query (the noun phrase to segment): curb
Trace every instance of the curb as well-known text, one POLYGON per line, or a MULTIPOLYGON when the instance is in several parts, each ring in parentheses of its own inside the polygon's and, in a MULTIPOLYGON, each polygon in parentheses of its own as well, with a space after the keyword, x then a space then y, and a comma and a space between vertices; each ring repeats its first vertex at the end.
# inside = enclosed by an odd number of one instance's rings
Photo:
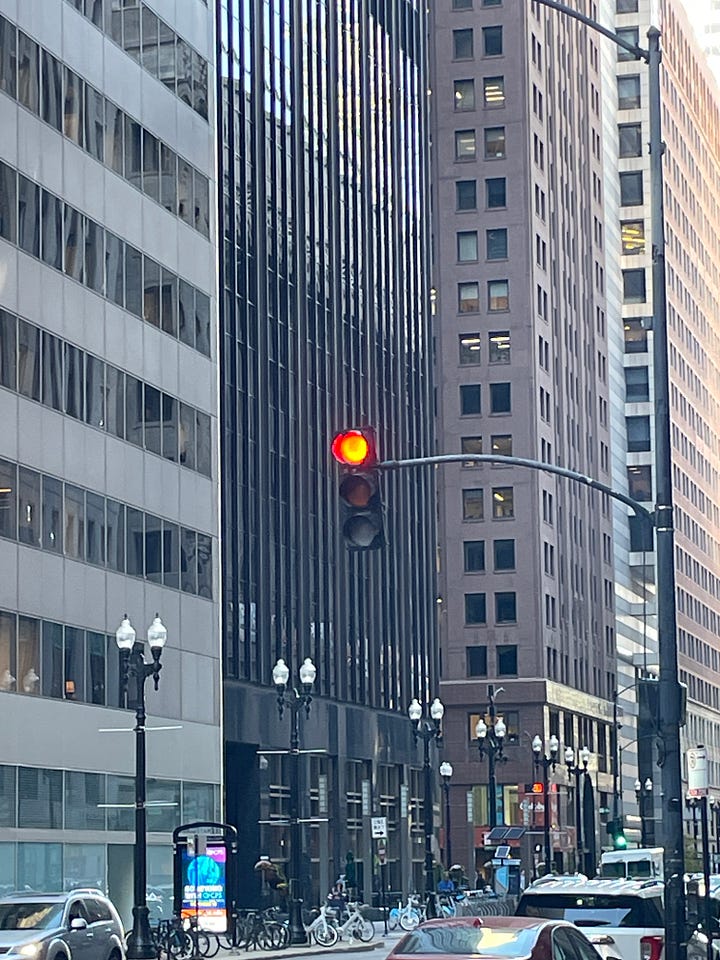
POLYGON ((384 948, 386 943, 382 940, 375 940, 368 943, 351 944, 346 946, 340 943, 331 948, 320 947, 315 944, 311 944, 278 950, 265 951, 261 950, 243 951, 235 951, 230 954, 234 957, 245 958, 265 956, 279 958, 279 960, 288 960, 299 957, 319 956, 337 953, 355 953, 384 948))

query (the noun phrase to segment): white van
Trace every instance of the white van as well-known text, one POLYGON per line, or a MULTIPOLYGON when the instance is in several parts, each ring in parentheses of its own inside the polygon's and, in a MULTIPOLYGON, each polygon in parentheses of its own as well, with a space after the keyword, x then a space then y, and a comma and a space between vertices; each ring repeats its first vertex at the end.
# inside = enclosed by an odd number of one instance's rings
POLYGON ((663 861, 663 847, 654 848, 643 848, 627 849, 620 851, 611 851, 602 853, 599 873, 601 877, 615 879, 664 880, 663 861))

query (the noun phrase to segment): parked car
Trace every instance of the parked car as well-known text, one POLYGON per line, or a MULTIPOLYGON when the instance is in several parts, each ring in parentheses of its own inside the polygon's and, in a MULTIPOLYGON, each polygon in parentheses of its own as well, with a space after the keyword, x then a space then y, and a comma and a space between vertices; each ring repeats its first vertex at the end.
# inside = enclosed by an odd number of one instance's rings
POLYGON ((0 899, 0 952, 5 960, 112 960, 124 960, 123 930, 120 918, 114 906, 99 890, 79 889, 68 892, 55 894, 27 893, 6 895, 0 899))
POLYGON ((527 960, 601 960, 598 952, 581 932, 571 924, 562 920, 494 916, 429 920, 422 923, 414 930, 405 935, 388 955, 388 960, 415 960, 419 957, 447 958, 455 960, 459 957, 487 960, 513 960, 518 957, 527 960))

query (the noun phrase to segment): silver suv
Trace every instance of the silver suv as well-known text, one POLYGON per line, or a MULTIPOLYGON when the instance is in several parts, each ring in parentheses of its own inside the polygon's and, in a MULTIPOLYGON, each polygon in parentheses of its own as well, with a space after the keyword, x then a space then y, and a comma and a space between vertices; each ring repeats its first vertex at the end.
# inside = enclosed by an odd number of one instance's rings
POLYGON ((80 889, 65 893, 51 894, 28 893, 7 895, 0 899, 0 954, 3 960, 97 960, 124 960, 123 929, 119 916, 114 906, 99 890, 80 889))

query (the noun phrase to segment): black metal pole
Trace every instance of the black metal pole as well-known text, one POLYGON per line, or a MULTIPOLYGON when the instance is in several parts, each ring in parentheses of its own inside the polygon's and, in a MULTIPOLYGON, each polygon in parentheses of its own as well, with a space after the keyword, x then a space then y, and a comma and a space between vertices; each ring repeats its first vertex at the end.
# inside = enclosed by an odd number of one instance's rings
POLYGON ((451 817, 450 794, 450 785, 449 778, 445 778, 443 785, 445 804, 445 821, 447 870, 449 870, 453 862, 452 854, 451 831, 451 817))
POLYGON ((488 754, 488 802, 489 824, 490 828, 497 827, 497 793, 496 770, 496 742, 495 733, 496 713, 494 699, 494 688, 491 684, 488 688, 489 721, 488 737, 490 741, 490 748, 488 754))
POLYGON ((574 799, 576 832, 576 869, 581 873, 583 866, 583 839, 580 785, 581 769, 576 765, 574 771, 575 783, 575 795, 574 799))
POLYGON ((156 948, 153 942, 149 924, 149 913, 146 900, 147 886, 146 880, 147 868, 146 785, 146 750, 145 729, 146 719, 144 689, 147 674, 144 656, 144 644, 137 640, 127 662, 128 702, 136 708, 135 737, 136 741, 135 786, 135 843, 133 857, 133 925, 126 952, 127 960, 150 960, 156 956, 156 948))
POLYGON ((704 884, 704 921, 705 933, 707 938, 706 949, 707 960, 713 960, 712 921, 713 913, 710 892, 710 850, 708 816, 708 797, 703 795, 700 799, 700 813, 702 848, 702 860, 704 884))
POLYGON ((548 769, 549 765, 547 758, 543 757, 541 761, 543 773, 544 818, 544 856, 545 860, 544 871, 544 875, 551 874, 551 857, 552 853, 551 846, 550 821, 550 806, 548 769))
POLYGON ((434 729, 424 724, 419 733, 423 741, 424 800, 424 825, 425 859, 424 869, 425 873, 426 914, 429 919, 435 917, 435 890, 433 864, 432 843, 434 832, 432 771, 430 763, 430 741, 435 735, 434 729))
POLYGON ((299 818, 300 796, 300 778, 299 719, 298 715, 301 704, 300 698, 295 697, 290 703, 291 711, 290 768, 290 827, 291 841, 290 874, 288 887, 289 905, 290 944, 307 944, 307 936, 302 919, 302 901, 300 897, 301 852, 302 832, 299 818))
POLYGON ((388 916, 386 895, 387 893, 387 876, 386 872, 387 864, 384 860, 380 865, 381 889, 381 906, 383 915, 384 935, 387 935, 388 931, 388 916))

